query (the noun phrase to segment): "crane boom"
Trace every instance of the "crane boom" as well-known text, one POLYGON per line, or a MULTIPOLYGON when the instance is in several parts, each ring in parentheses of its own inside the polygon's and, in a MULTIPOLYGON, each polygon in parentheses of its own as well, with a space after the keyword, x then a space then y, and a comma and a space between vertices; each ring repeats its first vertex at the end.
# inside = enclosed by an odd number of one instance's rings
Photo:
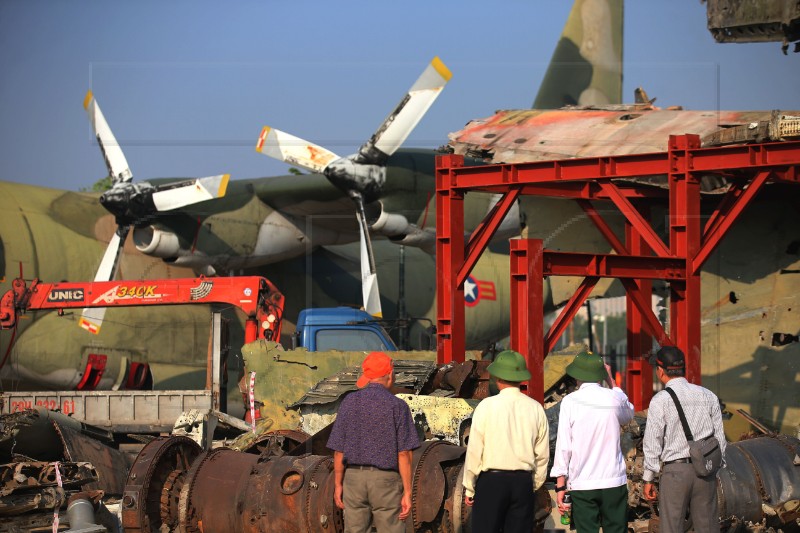
POLYGON ((245 341, 252 342, 258 339, 278 340, 280 336, 281 322, 284 305, 284 297, 270 281, 263 277, 255 276, 242 276, 238 277, 143 280, 45 283, 35 278, 28 287, 25 279, 17 278, 12 282, 12 289, 6 292, 0 301, 0 329, 14 328, 19 316, 29 311, 103 307, 126 307, 155 305, 226 304, 239 308, 246 316, 245 341))

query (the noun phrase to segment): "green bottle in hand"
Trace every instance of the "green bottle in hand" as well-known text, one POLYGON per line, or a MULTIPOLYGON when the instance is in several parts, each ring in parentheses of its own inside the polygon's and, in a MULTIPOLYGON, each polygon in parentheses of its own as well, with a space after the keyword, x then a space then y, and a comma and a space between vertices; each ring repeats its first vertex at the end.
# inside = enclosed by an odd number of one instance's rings
POLYGON ((561 515, 561 519, 560 520, 562 525, 570 525, 571 521, 571 497, 569 493, 564 494, 563 503, 567 509, 567 511, 561 515))

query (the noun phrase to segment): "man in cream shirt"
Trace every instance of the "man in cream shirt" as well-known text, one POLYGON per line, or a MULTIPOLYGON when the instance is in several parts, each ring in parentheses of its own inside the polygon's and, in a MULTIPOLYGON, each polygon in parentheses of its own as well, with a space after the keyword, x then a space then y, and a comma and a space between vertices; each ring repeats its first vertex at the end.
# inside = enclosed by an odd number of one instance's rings
POLYGON ((508 533, 530 533, 534 523, 534 491, 544 484, 549 456, 549 428, 542 405, 520 391, 520 383, 531 378, 522 355, 515 351, 507 350, 499 353, 487 370, 496 380, 499 394, 482 400, 473 413, 464 469, 465 504, 472 507, 472 531, 483 533, 501 532, 508 533))

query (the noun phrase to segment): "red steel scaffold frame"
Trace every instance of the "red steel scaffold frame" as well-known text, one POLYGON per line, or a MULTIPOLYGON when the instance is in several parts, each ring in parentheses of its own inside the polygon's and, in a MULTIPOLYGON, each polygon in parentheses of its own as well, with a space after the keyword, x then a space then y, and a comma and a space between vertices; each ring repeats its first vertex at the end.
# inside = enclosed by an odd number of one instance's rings
POLYGON ((464 156, 438 156, 436 169, 437 346, 438 363, 465 360, 464 283, 502 221, 521 194, 575 199, 615 252, 611 254, 560 252, 543 249, 542 240, 512 239, 510 248, 511 306, 511 347, 524 355, 533 376, 527 386, 527 394, 542 401, 544 356, 549 353, 600 278, 619 278, 627 293, 628 360, 627 381, 628 393, 637 410, 647 406, 652 395, 652 369, 643 355, 651 351, 653 338, 661 345, 676 345, 687 356, 687 380, 700 383, 700 269, 738 217, 766 182, 800 182, 800 142, 795 141, 703 148, 697 135, 670 136, 667 152, 525 163, 464 167, 464 156), (545 276, 580 276, 584 279, 543 338, 543 280, 545 276), (501 198, 464 245, 464 195, 474 190, 502 194, 501 198), (731 186, 703 226, 700 215, 700 177, 706 173, 728 176, 731 186), (670 284, 669 333, 665 330, 651 309, 651 288, 653 279, 665 280, 670 284), (591 204, 591 200, 611 201, 625 217, 624 243, 591 204), (664 242, 648 221, 649 207, 663 198, 668 193, 668 244, 664 242), (668 191, 627 181, 613 182, 618 178, 634 178, 655 175, 667 175, 668 191))

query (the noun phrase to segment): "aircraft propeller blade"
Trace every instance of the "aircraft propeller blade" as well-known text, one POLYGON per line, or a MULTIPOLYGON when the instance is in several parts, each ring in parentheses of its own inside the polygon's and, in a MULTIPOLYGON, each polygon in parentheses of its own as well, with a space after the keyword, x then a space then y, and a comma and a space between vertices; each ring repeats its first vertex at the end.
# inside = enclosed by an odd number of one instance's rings
POLYGON ((215 176, 179 182, 157 187, 152 197, 155 206, 158 211, 166 211, 224 196, 226 191, 230 176, 229 173, 215 176))
POLYGON ((265 126, 260 134, 255 151, 290 164, 297 165, 317 173, 322 173, 331 162, 341 157, 326 149, 280 130, 265 126))
POLYGON ((357 216, 359 226, 360 240, 360 255, 362 286, 362 294, 364 309, 371 315, 378 318, 382 318, 382 310, 380 300, 380 294, 373 252, 362 201, 358 198, 356 201, 358 205, 357 216))
POLYGON ((324 174, 330 182, 353 198, 356 204, 361 246, 362 289, 365 309, 375 316, 381 316, 380 299, 369 231, 364 210, 364 203, 379 199, 386 180, 386 166, 388 159, 399 148, 433 103, 452 76, 450 71, 439 58, 435 57, 401 100, 368 141, 360 147, 358 153, 342 158, 326 149, 287 133, 270 127, 263 128, 256 145, 256 151, 282 161, 324 174))
MULTIPOLYGON (((130 230, 130 226, 118 226, 107 247, 100 265, 93 281, 112 281, 116 275, 120 255, 125 241, 130 230)), ((106 308, 84 308, 79 323, 80 327, 94 334, 99 334, 105 314, 106 308)))
MULTIPOLYGON (((154 186, 147 182, 133 183, 133 176, 126 159, 107 122, 91 90, 86 95, 83 104, 87 112, 113 183, 111 188, 103 193, 100 198, 101 204, 116 217, 117 228, 105 252, 94 281, 111 281, 116 276, 120 255, 131 227, 142 221, 151 218, 154 212, 168 211, 220 197, 225 195, 230 176, 226 174, 154 186)), ((79 324, 84 329, 95 334, 99 333, 105 313, 105 308, 87 309, 83 311, 79 324)))
POLYGON ((431 62, 394 109, 386 118, 370 139, 359 149, 358 162, 380 165, 400 147, 419 122, 436 99, 452 76, 451 72, 437 55, 431 62))
POLYGON ((84 100, 84 108, 87 110, 89 118, 93 128, 111 178, 114 184, 121 182, 130 182, 133 176, 126 159, 95 99, 91 90, 89 90, 84 100))

